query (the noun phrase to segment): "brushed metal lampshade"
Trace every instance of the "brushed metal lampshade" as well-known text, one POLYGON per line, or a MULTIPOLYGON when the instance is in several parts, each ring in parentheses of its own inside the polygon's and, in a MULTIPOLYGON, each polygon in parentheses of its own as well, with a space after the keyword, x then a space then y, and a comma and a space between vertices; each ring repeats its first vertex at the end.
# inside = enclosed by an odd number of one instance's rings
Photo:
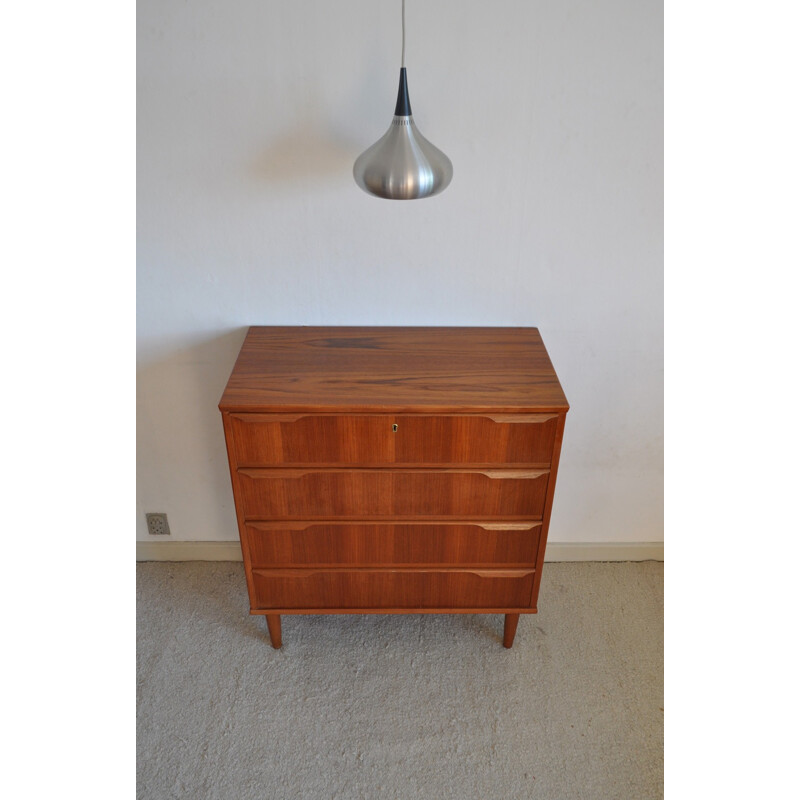
POLYGON ((366 192, 385 199, 420 199, 440 193, 449 185, 453 174, 453 168, 450 159, 423 136, 416 127, 411 111, 407 85, 406 68, 402 67, 394 117, 386 134, 357 158, 353 170, 356 183, 366 192))

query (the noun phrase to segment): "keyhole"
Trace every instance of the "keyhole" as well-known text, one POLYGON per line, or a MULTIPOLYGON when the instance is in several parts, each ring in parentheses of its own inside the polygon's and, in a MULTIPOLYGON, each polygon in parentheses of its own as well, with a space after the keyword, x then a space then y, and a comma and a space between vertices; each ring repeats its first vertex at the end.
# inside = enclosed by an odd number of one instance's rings
POLYGON ((398 429, 398 425, 396 423, 392 425, 392 432, 396 433, 398 429))

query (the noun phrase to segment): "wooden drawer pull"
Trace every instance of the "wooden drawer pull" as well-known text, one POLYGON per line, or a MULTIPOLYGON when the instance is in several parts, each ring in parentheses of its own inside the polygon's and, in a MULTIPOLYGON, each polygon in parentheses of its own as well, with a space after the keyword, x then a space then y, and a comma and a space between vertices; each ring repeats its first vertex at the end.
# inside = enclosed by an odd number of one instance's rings
POLYGON ((510 522, 506 523, 471 523, 487 531, 509 531, 532 530, 537 527, 541 527, 542 523, 540 522, 528 523, 515 523, 510 522))
POLYGON ((536 479, 548 473, 548 470, 493 470, 491 471, 482 471, 482 474, 491 479, 536 479))
POLYGON ((390 466, 385 468, 364 469, 354 468, 349 469, 335 468, 275 468, 269 467, 239 468, 237 472, 252 478, 301 478, 311 474, 333 473, 350 475, 361 473, 377 473, 384 472, 388 474, 479 474, 491 479, 535 479, 547 474, 550 470, 516 470, 512 469, 494 470, 478 470, 457 468, 439 469, 412 469, 390 466))
POLYGON ((280 423, 287 422, 292 423, 311 415, 308 414, 273 414, 253 413, 249 412, 247 413, 232 413, 231 418, 239 420, 246 423, 262 423, 266 422, 275 423, 280 423))
MULTIPOLYGON (((255 412, 239 413, 233 412, 230 417, 246 422, 295 422, 310 416, 339 416, 333 415, 298 413, 263 413, 255 412)), ((497 423, 507 423, 531 424, 542 423, 557 418, 558 414, 535 414, 479 414, 474 416, 482 417, 497 423)), ((435 417, 439 415, 425 414, 418 415, 398 415, 402 416, 418 416, 424 418, 435 417)), ((370 414, 362 414, 356 416, 374 416, 370 414)), ((458 419, 460 415, 454 415, 450 418, 458 419)), ((383 414, 377 416, 393 416, 383 414)), ((462 415, 468 417, 473 415, 462 415)))
MULTIPOLYGON (((290 479, 297 479, 302 478, 310 474, 317 474, 334 471, 336 470, 322 469, 272 468, 240 468, 238 472, 251 478, 290 479)), ((352 470, 339 470, 342 472, 352 472, 352 470)))
POLYGON ((529 424, 543 423, 549 420, 558 418, 558 414, 501 414, 499 415, 486 415, 486 417, 496 423, 529 424))
POLYGON ((312 527, 329 526, 379 526, 403 524, 421 527, 436 527, 471 526, 480 528, 487 531, 519 531, 532 530, 542 525, 542 521, 526 522, 503 522, 495 523, 452 520, 439 520, 433 521, 413 519, 388 523, 384 520, 310 520, 306 521, 296 520, 284 520, 278 521, 262 520, 249 522, 252 527, 262 530, 278 529, 282 530, 305 531, 312 527))
POLYGON ((345 570, 337 569, 312 569, 294 568, 272 569, 257 569, 258 572, 274 578, 308 578, 316 575, 337 573, 354 574, 359 572, 380 574, 397 573, 419 574, 423 573, 434 574, 452 573, 457 574, 471 574, 484 579, 503 578, 523 578, 534 574, 536 570, 528 569, 506 569, 474 570, 459 568, 448 569, 437 567, 435 568, 412 568, 408 569, 388 568, 379 569, 369 568, 362 569, 350 568, 345 570))
POLYGON ((485 579, 502 578, 523 578, 534 574, 535 570, 465 570, 469 573, 485 579))

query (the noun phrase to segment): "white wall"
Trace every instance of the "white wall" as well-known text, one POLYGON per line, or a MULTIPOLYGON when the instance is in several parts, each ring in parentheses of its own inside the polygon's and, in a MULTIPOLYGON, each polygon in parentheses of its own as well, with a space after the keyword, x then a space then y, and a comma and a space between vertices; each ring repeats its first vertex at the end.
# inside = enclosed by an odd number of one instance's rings
POLYGON ((139 0, 137 65, 138 451, 137 538, 146 539, 145 511, 167 512, 175 540, 236 540, 237 534, 220 417, 216 407, 248 324, 501 325, 539 326, 570 403, 550 537, 559 542, 663 541, 663 204, 663 91, 662 4, 656 0, 510 0, 492 3, 408 0, 406 58, 412 107, 418 127, 455 164, 452 185, 439 197, 415 202, 384 202, 360 192, 352 178, 352 162, 387 129, 393 112, 400 61, 400 0, 139 0))

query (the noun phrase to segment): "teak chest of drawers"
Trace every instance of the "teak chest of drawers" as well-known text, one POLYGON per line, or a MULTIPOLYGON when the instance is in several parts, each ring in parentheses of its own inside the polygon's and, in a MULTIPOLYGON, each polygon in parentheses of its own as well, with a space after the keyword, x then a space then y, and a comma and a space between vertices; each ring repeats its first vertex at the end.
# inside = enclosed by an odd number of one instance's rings
POLYGON ((537 328, 250 327, 220 403, 251 611, 266 616, 272 644, 281 647, 280 615, 306 613, 505 613, 504 646, 512 645, 520 613, 535 613, 564 426, 568 405, 537 328))

